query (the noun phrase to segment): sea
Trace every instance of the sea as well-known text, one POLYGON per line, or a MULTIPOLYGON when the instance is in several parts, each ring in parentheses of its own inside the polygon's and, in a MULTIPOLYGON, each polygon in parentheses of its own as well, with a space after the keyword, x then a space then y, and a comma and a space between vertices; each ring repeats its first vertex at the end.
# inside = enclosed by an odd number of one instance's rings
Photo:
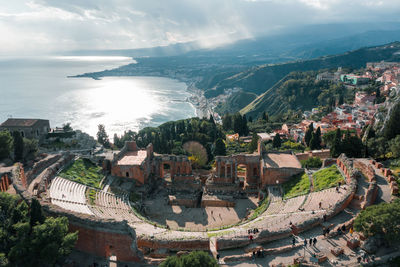
POLYGON ((98 125, 102 123, 111 139, 116 132, 119 136, 128 130, 137 131, 148 126, 157 126, 168 121, 188 118, 196 116, 196 110, 192 104, 187 101, 190 94, 185 83, 173 79, 158 77, 131 76, 127 77, 105 77, 99 80, 95 80, 91 78, 68 78, 68 76, 114 68, 125 64, 136 63, 134 59, 127 57, 105 56, 45 56, 43 57, 0 57, 0 123, 9 118, 32 118, 49 119, 51 128, 60 127, 66 123, 71 123, 72 128, 81 130, 91 135, 96 136, 98 125))

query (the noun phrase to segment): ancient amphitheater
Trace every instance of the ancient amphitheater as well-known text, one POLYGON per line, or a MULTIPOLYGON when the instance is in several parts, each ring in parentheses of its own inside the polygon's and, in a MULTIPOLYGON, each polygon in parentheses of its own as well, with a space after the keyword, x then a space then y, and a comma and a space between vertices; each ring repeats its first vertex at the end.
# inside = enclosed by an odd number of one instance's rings
MULTIPOLYGON (((179 251, 198 250, 210 251, 215 257, 220 252, 222 262, 241 260, 255 243, 259 245, 275 240, 286 238, 317 226, 340 213, 351 204, 355 211, 373 203, 378 194, 376 179, 378 173, 389 182, 380 186, 382 198, 389 198, 396 188, 390 184, 390 172, 371 160, 348 159, 343 155, 337 159, 325 159, 327 165, 336 164, 346 182, 337 191, 335 187, 287 199, 283 199, 279 179, 288 179, 300 168, 296 166, 281 166, 271 159, 267 164, 263 162, 263 150, 251 155, 232 157, 220 157, 216 159, 216 168, 202 180, 190 169, 183 170, 185 159, 168 158, 170 166, 169 173, 158 177, 142 176, 147 183, 141 187, 153 192, 150 196, 165 193, 165 206, 154 205, 153 210, 146 209, 146 199, 141 202, 145 207, 138 207, 136 201, 130 201, 129 192, 122 187, 117 190, 110 190, 110 185, 118 179, 113 176, 110 183, 103 183, 101 189, 92 187, 60 177, 58 172, 75 160, 77 156, 68 153, 48 155, 25 171, 21 164, 0 171, 2 183, 15 188, 16 192, 26 199, 38 196, 47 215, 61 215, 69 217, 71 231, 79 230, 79 236, 76 249, 94 255, 127 263, 138 262, 158 263, 164 258, 179 251), (240 214, 235 211, 236 196, 249 199, 252 209, 240 214), (201 194, 193 200, 189 197, 179 198, 179 191, 188 189, 201 194), (239 173, 233 166, 247 163, 246 172, 242 180, 239 173), (236 255, 224 254, 223 251, 242 248, 246 251, 236 255), (199 220, 196 227, 196 212, 202 213, 208 221, 199 220), (167 221, 168 214, 177 213, 177 208, 182 215, 167 221), (223 219, 233 213, 237 215, 229 224, 223 219), (157 207, 166 217, 156 221, 157 207), (262 156, 261 166, 269 165, 263 170, 256 163, 262 156), (180 170, 174 168, 174 161, 179 163, 180 170), (361 177, 366 177, 368 182, 360 183, 361 177), (212 224, 215 218, 220 218, 220 223, 212 224), (154 183, 158 184, 156 188, 145 185, 154 183), (172 223, 181 217, 183 222, 172 223), (170 207, 170 211, 165 212, 166 205, 170 207), (234 200, 226 196, 235 195, 234 200), (256 214, 258 204, 261 206, 256 214)), ((166 160, 164 156, 155 156, 151 159, 158 164, 166 160)), ((147 167, 153 172, 159 172, 154 164, 147 167)), ((351 224, 354 217, 350 216, 343 224, 351 224)), ((116 166, 117 159, 111 163, 111 169, 116 166)), ((126 177, 121 181, 129 181, 130 177, 126 177)))

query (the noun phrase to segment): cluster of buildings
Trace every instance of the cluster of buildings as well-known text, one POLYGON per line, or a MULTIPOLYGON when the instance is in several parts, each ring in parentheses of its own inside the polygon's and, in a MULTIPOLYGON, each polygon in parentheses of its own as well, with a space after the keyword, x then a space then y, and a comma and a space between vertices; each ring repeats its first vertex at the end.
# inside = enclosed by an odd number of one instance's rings
POLYGON ((374 116, 378 109, 382 104, 376 104, 376 92, 368 93, 363 90, 370 81, 381 82, 380 90, 381 96, 387 96, 394 92, 399 93, 400 89, 400 63, 394 62, 375 62, 373 63, 367 63, 365 72, 361 75, 345 74, 341 68, 334 72, 324 72, 317 75, 316 80, 319 81, 325 80, 333 82, 343 82, 345 85, 361 89, 355 93, 353 104, 343 104, 336 107, 333 111, 322 117, 320 121, 314 121, 310 119, 311 115, 317 114, 321 111, 316 107, 311 111, 305 111, 304 114, 305 119, 298 124, 290 125, 284 124, 281 129, 276 129, 273 134, 268 134, 262 139, 271 139, 274 135, 278 133, 283 137, 290 138, 298 142, 303 142, 307 129, 312 122, 315 129, 320 127, 322 135, 338 128, 342 130, 351 130, 355 132, 360 136, 362 129, 367 125, 374 122, 374 116))

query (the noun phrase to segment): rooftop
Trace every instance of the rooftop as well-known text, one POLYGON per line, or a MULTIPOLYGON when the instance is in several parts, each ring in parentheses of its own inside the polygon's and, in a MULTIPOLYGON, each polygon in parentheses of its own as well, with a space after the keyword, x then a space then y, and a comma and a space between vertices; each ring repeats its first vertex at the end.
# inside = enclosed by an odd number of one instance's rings
POLYGON ((295 168, 301 168, 301 165, 296 156, 291 154, 283 153, 268 153, 264 155, 264 165, 268 168, 280 168, 284 167, 295 168))
POLYGON ((140 165, 143 163, 147 156, 147 151, 145 150, 141 150, 137 151, 132 151, 126 152, 124 156, 119 160, 117 164, 120 165, 140 165))
POLYGON ((32 119, 14 118, 10 118, 8 119, 0 125, 2 127, 30 127, 36 124, 37 122, 42 121, 47 121, 48 123, 48 120, 36 119, 32 119))

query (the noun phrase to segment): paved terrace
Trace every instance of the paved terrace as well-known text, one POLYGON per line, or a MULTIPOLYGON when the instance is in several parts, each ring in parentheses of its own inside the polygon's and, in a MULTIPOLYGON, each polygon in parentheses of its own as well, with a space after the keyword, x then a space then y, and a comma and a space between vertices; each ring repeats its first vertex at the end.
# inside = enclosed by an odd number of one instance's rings
POLYGON ((265 167, 270 168, 282 168, 286 167, 295 168, 302 168, 300 163, 296 156, 292 154, 278 153, 266 153, 263 158, 265 167))

